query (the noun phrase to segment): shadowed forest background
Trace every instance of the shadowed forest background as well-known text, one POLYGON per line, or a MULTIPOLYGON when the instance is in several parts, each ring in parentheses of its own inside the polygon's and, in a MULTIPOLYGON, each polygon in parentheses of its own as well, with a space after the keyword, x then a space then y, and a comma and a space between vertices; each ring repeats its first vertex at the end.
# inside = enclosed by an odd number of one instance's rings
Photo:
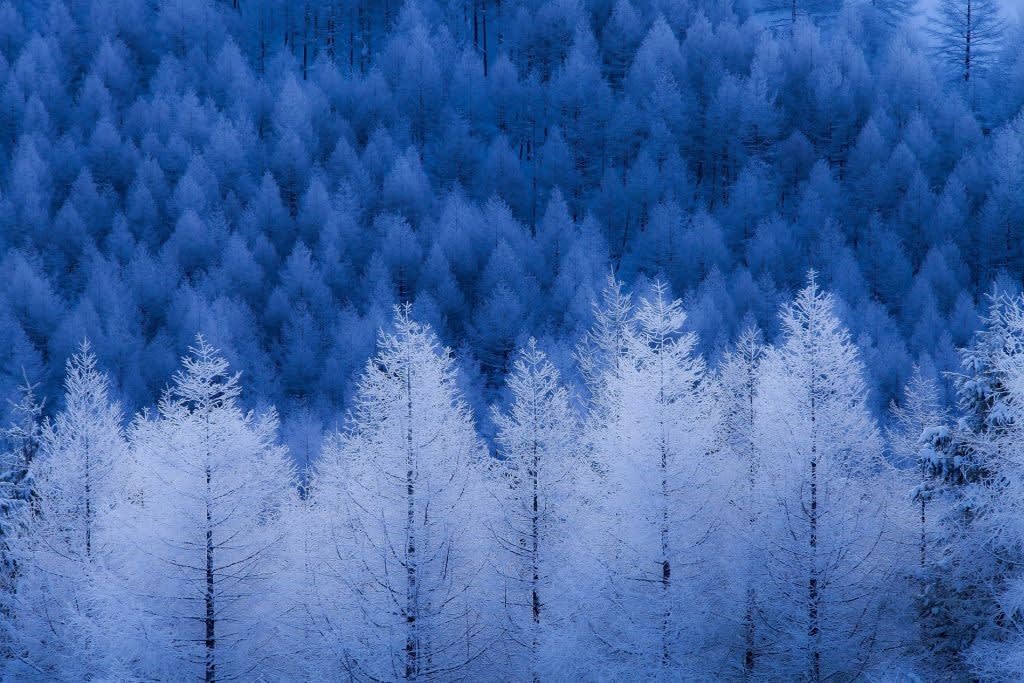
POLYGON ((529 333, 542 338, 563 371, 610 266, 628 285, 662 277, 686 304, 688 325, 713 363, 748 320, 774 336, 776 310, 814 266, 842 302, 841 314, 867 361, 876 415, 899 393, 915 362, 941 380, 974 330, 994 282, 1013 291, 1022 269, 1021 125, 1015 118, 1024 100, 1024 62, 1018 26, 975 48, 975 72, 966 86, 960 64, 930 52, 928 36, 900 30, 910 3, 894 0, 836 5, 796 2, 796 23, 782 10, 763 15, 731 2, 233 3, 186 1, 4 4, 0 48, 0 175, 4 292, 0 299, 3 393, 11 396, 24 368, 55 399, 65 358, 88 335, 130 410, 153 402, 197 330, 203 330, 245 376, 251 400, 277 405, 297 443, 348 405, 353 382, 394 302, 407 301, 459 355, 471 404, 481 409, 501 384, 513 347, 529 333))

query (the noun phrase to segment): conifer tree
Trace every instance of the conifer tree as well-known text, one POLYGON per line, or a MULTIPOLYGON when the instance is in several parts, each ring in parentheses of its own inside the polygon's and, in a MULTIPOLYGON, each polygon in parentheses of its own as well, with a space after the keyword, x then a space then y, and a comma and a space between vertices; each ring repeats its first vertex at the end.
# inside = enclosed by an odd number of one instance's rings
POLYGON ((294 493, 292 467, 277 440, 277 415, 272 411, 259 415, 241 410, 239 375, 230 373, 227 361, 199 334, 161 401, 155 418, 141 417, 132 428, 131 443, 141 468, 142 501, 132 528, 138 565, 129 572, 140 618, 149 623, 159 641, 154 657, 144 663, 143 676, 198 678, 210 682, 248 677, 277 666, 278 626, 282 607, 265 590, 284 568, 286 560, 280 519, 294 493))
POLYGON ((968 508, 962 527, 967 533, 953 538, 961 568, 967 571, 960 577, 966 615, 977 614, 971 648, 965 655, 972 674, 983 680, 1008 681, 1018 677, 1022 663, 1021 650, 1024 639, 1023 615, 1024 573, 1019 568, 1024 560, 1024 527, 1020 522, 1019 510, 1024 503, 1024 449, 1021 445, 1024 417, 1024 298, 1004 294, 996 297, 973 349, 965 351, 965 360, 981 351, 987 351, 984 368, 985 382, 960 382, 964 389, 971 385, 989 390, 970 403, 983 405, 983 419, 972 422, 978 428, 960 436, 977 467, 964 488, 961 499, 968 508))
POLYGON ((934 52, 965 85, 972 85, 971 81, 994 64, 1005 30, 1005 24, 998 3, 993 0, 940 0, 936 14, 930 18, 927 30, 935 42, 934 52))
POLYGON ((6 658, 11 656, 10 641, 16 602, 15 595, 18 571, 17 551, 18 537, 24 533, 23 523, 27 515, 32 514, 32 504, 35 498, 31 466, 42 444, 43 404, 36 396, 38 385, 30 382, 23 374, 23 383, 18 387, 19 401, 11 403, 12 421, 3 433, 6 448, 0 460, 0 620, 0 632, 4 637, 0 655, 6 658))
POLYGON ((732 459, 730 471, 734 479, 730 501, 735 509, 727 511, 735 531, 736 545, 728 557, 735 558, 743 595, 742 638, 742 652, 739 668, 746 679, 753 677, 757 669, 760 648, 757 589, 756 566, 763 559, 759 552, 761 544, 758 540, 764 472, 756 430, 757 422, 755 408, 759 406, 760 375, 766 351, 760 329, 749 325, 741 333, 733 349, 726 353, 718 374, 718 387, 721 416, 719 440, 732 459))
MULTIPOLYGON (((634 330, 625 337, 620 357, 612 362, 618 369, 603 391, 616 393, 614 421, 592 421, 597 460, 604 477, 599 513, 603 527, 600 551, 607 577, 597 588, 593 616, 600 624, 597 636, 607 659, 599 660, 609 667, 642 668, 667 677, 694 675, 696 641, 704 631, 695 627, 709 616, 696 580, 702 571, 698 549, 709 528, 716 465, 709 457, 713 413, 704 362, 695 352, 696 336, 681 332, 685 317, 680 301, 669 299, 666 285, 655 284, 650 298, 642 299, 635 313, 634 330), (612 437, 600 437, 602 431, 613 433, 612 437)), ((606 399, 597 405, 613 403, 606 399)))
POLYGON ((115 614, 127 597, 120 589, 119 572, 122 568, 125 537, 119 507, 131 505, 127 494, 128 458, 120 406, 109 397, 110 379, 97 368, 96 356, 85 340, 66 364, 64 409, 42 428, 40 453, 31 466, 35 495, 35 510, 23 516, 22 534, 18 539, 18 646, 31 666, 54 676, 74 675, 86 678, 111 674, 111 662, 120 656, 115 614))
POLYGON ((509 625, 506 637, 525 653, 525 669, 533 680, 540 680, 542 671, 555 675, 561 653, 552 647, 572 612, 571 597, 583 597, 570 588, 575 577, 573 569, 579 559, 578 538, 572 533, 571 520, 584 513, 580 507, 578 486, 583 478, 578 441, 577 421, 557 371, 531 337, 516 359, 507 383, 513 402, 506 413, 493 408, 498 452, 504 465, 494 483, 497 503, 503 513, 494 531, 504 559, 498 570, 503 584, 509 625))
POLYGON ((820 290, 812 271, 808 285, 782 310, 783 343, 767 353, 756 409, 767 491, 762 520, 766 559, 757 579, 764 607, 765 631, 771 633, 772 658, 764 663, 770 677, 797 677, 817 682, 834 678, 851 679, 865 674, 898 640, 898 630, 905 622, 890 588, 896 580, 901 539, 893 502, 895 477, 882 456, 880 436, 867 408, 863 364, 846 330, 836 317, 832 296, 820 290))
POLYGON ((314 504, 319 506, 326 549, 331 559, 324 569, 324 581, 336 580, 352 601, 318 617, 342 625, 340 636, 346 652, 342 664, 360 678, 415 680, 470 676, 490 644, 481 570, 487 554, 481 522, 483 454, 469 410, 457 389, 455 363, 450 351, 441 347, 432 329, 411 319, 411 305, 396 308, 392 333, 380 333, 377 354, 368 361, 359 382, 353 412, 347 427, 327 448, 312 484, 314 504))

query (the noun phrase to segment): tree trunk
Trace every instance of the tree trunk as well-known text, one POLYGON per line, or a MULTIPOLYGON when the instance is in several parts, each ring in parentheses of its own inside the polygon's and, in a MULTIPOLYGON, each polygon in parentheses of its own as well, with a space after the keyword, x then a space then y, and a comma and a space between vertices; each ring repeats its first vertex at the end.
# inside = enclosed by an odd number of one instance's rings
POLYGON ((670 585, 671 567, 668 554, 669 550, 668 490, 667 471, 667 450, 663 441, 661 452, 661 478, 662 518, 660 534, 662 560, 661 565, 661 581, 663 608, 661 630, 661 664, 663 671, 667 672, 670 662, 670 647, 669 628, 671 617, 671 608, 670 585))
POLYGON ((967 0, 967 6, 966 23, 964 36, 965 38, 964 77, 964 82, 970 81, 971 63, 972 35, 973 31, 972 18, 972 0, 967 0))
POLYGON ((670 665, 670 639, 669 632, 671 617, 671 605, 670 586, 671 568, 669 556, 669 515, 668 446, 666 428, 664 420, 664 411, 666 407, 664 386, 666 382, 663 354, 665 348, 659 348, 660 383, 658 403, 661 416, 659 421, 660 435, 660 479, 661 511, 660 543, 661 563, 661 586, 663 607, 661 629, 661 665, 663 673, 667 673, 670 665))
POLYGON ((91 492, 91 460, 88 447, 86 447, 85 457, 84 478, 84 502, 85 544, 85 551, 87 560, 91 559, 92 531, 92 515, 91 492))
MULTIPOLYGON (((748 373, 747 381, 749 421, 748 426, 749 432, 747 440, 749 462, 748 467, 748 505, 750 506, 748 518, 748 542, 752 543, 756 529, 756 517, 754 513, 754 502, 757 472, 754 451, 754 443, 752 437, 754 426, 754 397, 756 389, 756 376, 752 371, 748 373)), ((744 632, 745 650, 743 660, 743 669, 745 678, 749 680, 753 675, 756 662, 756 626, 755 621, 756 599, 756 590, 752 578, 748 572, 748 585, 746 593, 746 602, 744 618, 744 632)))
POLYGON ((205 610, 205 683, 214 683, 216 679, 215 664, 215 631, 214 556, 213 533, 211 501, 211 470, 208 463, 205 470, 206 484, 205 520, 206 524, 205 544, 205 592, 204 596, 205 610))
MULTIPOLYGON (((539 635, 541 608, 539 593, 539 477, 539 455, 537 442, 535 438, 532 445, 532 469, 530 473, 532 489, 531 542, 532 588, 531 592, 532 618, 531 666, 533 670, 532 679, 534 683, 538 683, 540 679, 537 669, 537 661, 539 646, 539 635)), ((534 401, 534 424, 536 430, 536 401, 534 401)))
POLYGON ((810 555, 808 585, 808 634, 811 651, 811 680, 816 683, 821 682, 821 673, 819 589, 819 582, 817 562, 818 528, 817 455, 815 427, 816 417, 815 412, 816 408, 814 394, 815 388, 812 381, 811 394, 811 445, 810 478, 809 535, 810 555))
POLYGON ((304 81, 308 80, 309 35, 309 9, 307 4, 304 13, 304 30, 302 52, 302 72, 304 81))
POLYGON ((411 360, 407 358, 405 371, 407 407, 407 429, 406 482, 407 486, 406 547, 405 567, 406 571, 406 601, 405 610, 406 632, 406 653, 405 676, 406 680, 413 680, 417 678, 419 667, 418 606, 418 596, 415 523, 415 465, 412 422, 413 410, 411 388, 411 370, 408 365, 411 360))
POLYGON ((488 76, 488 61, 487 26, 487 13, 485 7, 482 12, 482 47, 483 75, 486 79, 488 76))

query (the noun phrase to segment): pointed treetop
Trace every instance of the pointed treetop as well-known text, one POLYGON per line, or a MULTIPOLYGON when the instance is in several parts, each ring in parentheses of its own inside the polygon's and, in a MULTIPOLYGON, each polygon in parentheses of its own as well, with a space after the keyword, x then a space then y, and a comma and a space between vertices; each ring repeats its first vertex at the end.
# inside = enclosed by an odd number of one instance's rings
POLYGON ((642 298, 636 316, 640 330, 639 334, 648 343, 657 343, 677 333, 681 330, 686 319, 686 314, 679 299, 670 299, 668 285, 660 280, 653 282, 653 296, 642 298))
POLYGON ((755 323, 751 322, 742 329, 737 339, 735 346, 736 352, 748 359, 755 360, 763 355, 765 348, 763 331, 755 323))
POLYGON ((87 337, 83 338, 78 347, 77 351, 67 360, 64 385, 68 403, 76 402, 94 405, 106 404, 110 385, 108 376, 97 368, 98 360, 87 337))
POLYGON ((194 344, 188 348, 188 353, 182 360, 183 368, 175 373, 172 393, 180 401, 193 409, 212 409, 230 405, 240 394, 239 380, 241 372, 230 374, 228 361, 206 339, 202 333, 197 333, 194 344))

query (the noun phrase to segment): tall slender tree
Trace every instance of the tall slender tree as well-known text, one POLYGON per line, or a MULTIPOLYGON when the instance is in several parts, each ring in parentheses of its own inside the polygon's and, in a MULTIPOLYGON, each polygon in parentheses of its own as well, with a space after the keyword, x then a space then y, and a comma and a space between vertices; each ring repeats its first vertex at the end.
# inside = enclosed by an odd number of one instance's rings
POLYGON ((18 540, 18 645, 25 660, 34 668, 55 676, 73 675, 85 678, 112 674, 112 661, 119 656, 114 613, 126 596, 119 591, 118 571, 123 560, 124 539, 118 507, 130 504, 127 494, 127 452, 120 406, 109 397, 109 379, 97 368, 96 357, 86 340, 66 363, 64 409, 42 428, 40 453, 31 466, 36 498, 35 510, 23 515, 21 536, 18 540))
POLYGON ((254 676, 256 671, 273 671, 280 607, 265 590, 286 562, 280 516, 294 494, 292 469, 283 447, 277 445, 277 415, 272 411, 258 416, 239 409, 239 375, 230 373, 227 361, 200 334, 162 399, 155 419, 140 418, 133 427, 131 440, 144 475, 142 504, 134 524, 140 567, 131 573, 138 609, 146 612, 160 641, 158 655, 143 675, 198 678, 210 682, 254 676))
POLYGON ((890 405, 891 424, 887 431, 888 448, 897 465, 914 470, 906 473, 911 479, 912 515, 915 521, 917 554, 916 561, 906 567, 905 572, 916 580, 919 588, 917 610, 919 641, 918 653, 924 665, 937 675, 944 672, 942 634, 950 623, 947 600, 950 594, 937 578, 944 573, 945 553, 944 521, 948 521, 951 510, 951 493, 956 484, 949 476, 951 463, 947 461, 956 428, 941 401, 938 380, 924 374, 916 364, 910 379, 904 389, 902 401, 890 405))
POLYGON ((971 669, 970 656, 979 640, 992 635, 991 624, 1000 618, 995 586, 1000 585, 1005 568, 1000 555, 993 553, 994 546, 985 547, 984 512, 991 484, 998 484, 999 449, 1011 442, 1006 437, 1016 432, 1016 414, 1006 399, 1010 395, 1005 356, 1014 345, 1013 298, 999 293, 992 296, 982 325, 966 347, 960 350, 960 371, 951 374, 957 394, 957 414, 946 424, 939 423, 925 430, 921 440, 921 462, 929 468, 934 479, 925 491, 935 528, 926 556, 924 593, 919 616, 926 666, 938 676, 965 676, 971 669))
POLYGON ((934 52, 965 85, 969 85, 994 64, 1005 32, 1005 24, 999 4, 994 0, 940 0, 935 13, 929 19, 926 30, 934 42, 934 52))
POLYGON ((577 485, 582 476, 576 417, 557 371, 531 337, 515 361, 507 383, 513 402, 506 413, 493 408, 493 417, 498 429, 496 440, 503 465, 495 482, 497 503, 502 512, 494 531, 504 558, 498 571, 505 588, 509 630, 507 637, 526 653, 525 670, 534 681, 540 680, 542 672, 556 672, 559 652, 552 648, 554 638, 571 615, 572 574, 568 573, 579 550, 568 521, 580 514, 577 485))
POLYGON ((616 420, 594 426, 617 434, 615 438, 594 438, 601 445, 597 456, 604 474, 605 495, 600 505, 604 532, 603 558, 608 576, 596 602, 596 617, 600 622, 598 637, 605 649, 607 666, 641 667, 667 677, 694 674, 696 626, 707 616, 696 580, 700 572, 699 545, 708 532, 715 466, 709 457, 712 410, 704 360, 695 353, 696 336, 681 332, 685 317, 680 301, 670 299, 665 285, 655 284, 651 298, 642 299, 635 314, 635 331, 627 335, 615 380, 604 385, 618 396, 616 420))
POLYGON ((342 612, 324 614, 320 618, 350 621, 345 665, 361 678, 419 680, 471 675, 489 646, 481 575, 486 549, 481 521, 483 452, 470 413, 457 388, 455 363, 450 350, 441 347, 432 329, 411 319, 411 305, 397 307, 391 333, 380 334, 377 354, 368 361, 359 383, 349 427, 328 446, 313 482, 313 499, 326 516, 323 532, 333 560, 323 573, 334 575, 354 602, 342 612))
POLYGON ((763 515, 766 561, 758 577, 766 622, 764 631, 771 633, 772 658, 764 663, 770 677, 799 677, 813 682, 856 678, 877 662, 898 639, 891 630, 902 624, 892 594, 901 542, 892 505, 895 477, 882 457, 881 440, 867 407, 863 365, 848 333, 836 316, 832 297, 819 289, 813 271, 808 284, 782 312, 784 343, 767 354, 756 406, 758 429, 768 490, 763 515))
POLYGON ((13 628, 12 621, 15 609, 15 596, 18 567, 16 553, 17 537, 24 533, 23 524, 35 498, 31 466, 42 445, 43 403, 36 395, 38 384, 31 383, 23 372, 24 381, 18 388, 19 400, 12 403, 12 422, 2 433, 6 447, 0 459, 0 614, 4 645, 0 647, 0 655, 8 657, 12 654, 8 644, 12 641, 8 630, 13 628))
POLYGON ((983 680, 1009 681, 1019 677, 1024 658, 1021 653, 1024 642, 1024 575, 1020 568, 1024 560, 1024 531, 1019 512, 1024 502, 1024 448, 1021 444, 1024 427, 1024 297, 1001 295, 994 300, 979 341, 989 349, 988 385, 992 390, 986 400, 988 419, 973 423, 980 428, 965 437, 974 458, 981 466, 966 485, 963 498, 970 506, 969 535, 958 539, 960 558, 972 558, 965 568, 974 573, 967 607, 983 607, 983 620, 979 621, 967 657, 972 673, 983 680))
POLYGON ((721 416, 719 440, 732 458, 733 478, 730 518, 735 526, 736 547, 730 557, 736 558, 743 599, 741 672, 748 680, 756 674, 760 650, 756 564, 763 559, 759 552, 761 545, 758 540, 762 485, 764 475, 756 429, 757 423, 755 409, 758 405, 761 371, 766 349, 760 330, 752 325, 744 329, 733 348, 724 357, 718 376, 718 386, 721 416))
POLYGON ((922 374, 921 368, 915 365, 910 379, 904 390, 903 402, 899 404, 893 402, 889 408, 894 422, 886 434, 890 450, 904 465, 914 463, 918 473, 918 480, 913 495, 918 511, 919 537, 919 571, 923 573, 928 561, 928 539, 930 523, 928 509, 935 483, 935 462, 929 447, 937 435, 935 430, 948 429, 949 417, 941 402, 939 386, 935 379, 922 374))

